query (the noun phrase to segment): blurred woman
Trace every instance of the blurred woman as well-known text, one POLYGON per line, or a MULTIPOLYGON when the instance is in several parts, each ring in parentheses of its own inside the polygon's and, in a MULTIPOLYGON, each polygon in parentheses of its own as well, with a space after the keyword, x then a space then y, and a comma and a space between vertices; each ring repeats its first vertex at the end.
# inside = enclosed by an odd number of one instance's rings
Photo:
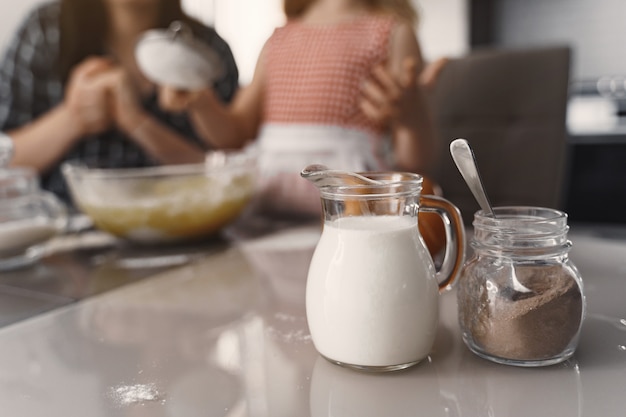
POLYGON ((227 103, 234 96, 238 82, 238 71, 230 49, 214 30, 192 19, 182 11, 180 0, 59 0, 36 7, 27 17, 15 35, 0 65, 0 129, 13 139, 16 150, 11 164, 32 167, 40 173, 43 187, 67 199, 67 189, 59 167, 64 160, 80 159, 106 167, 133 167, 201 161, 210 145, 197 136, 195 127, 185 114, 165 112, 159 108, 155 86, 144 77, 137 67, 134 52, 137 39, 146 29, 167 28, 175 19, 186 23, 197 38, 214 48, 226 66, 225 76, 214 84, 217 100, 227 103))

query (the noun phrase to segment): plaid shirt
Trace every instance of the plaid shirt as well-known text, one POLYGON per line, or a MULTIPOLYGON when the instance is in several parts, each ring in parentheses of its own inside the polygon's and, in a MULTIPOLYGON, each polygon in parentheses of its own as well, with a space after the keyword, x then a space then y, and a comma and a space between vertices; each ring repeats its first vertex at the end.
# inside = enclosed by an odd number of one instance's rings
MULTIPOLYGON (((59 56, 60 27, 59 29, 60 7, 59 2, 52 2, 37 7, 29 14, 18 30, 0 63, 0 130, 5 132, 17 128, 38 118, 62 102, 64 95, 64 87, 56 69, 59 56)), ((113 129, 100 134, 87 137, 77 143, 58 164, 41 176, 42 187, 55 193, 65 200, 70 201, 66 185, 60 170, 61 163, 66 160, 78 159, 90 162, 95 162, 104 167, 142 167, 156 164, 143 150, 120 131, 113 129)), ((226 76, 215 84, 216 93, 225 101, 230 101, 237 87, 238 81, 238 71, 230 48, 213 30, 207 27, 204 33, 196 34, 218 52, 226 64, 226 76)), ((159 108, 156 93, 142 100, 143 107, 154 117, 170 127, 193 143, 206 147, 196 134, 189 120, 185 115, 166 113, 159 108)))

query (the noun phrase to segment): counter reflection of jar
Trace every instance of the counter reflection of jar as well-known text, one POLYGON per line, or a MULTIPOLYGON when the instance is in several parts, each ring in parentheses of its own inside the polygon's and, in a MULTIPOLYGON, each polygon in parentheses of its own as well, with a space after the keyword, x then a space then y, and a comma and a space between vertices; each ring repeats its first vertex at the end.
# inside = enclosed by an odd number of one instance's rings
POLYGON ((576 268, 567 256, 572 244, 567 238, 568 227, 566 214, 557 210, 535 207, 495 207, 495 218, 485 215, 482 211, 476 212, 474 220, 474 236, 471 243, 475 254, 464 266, 458 285, 459 320, 464 342, 471 351, 484 358, 500 363, 522 366, 542 366, 558 363, 570 357, 576 349, 585 310, 582 280, 576 268))
POLYGON ((56 196, 40 189, 38 178, 33 170, 22 168, 6 168, 2 166, 8 162, 12 153, 12 145, 6 135, 0 135, 0 271, 26 266, 38 260, 42 254, 42 249, 40 245, 64 229, 67 224, 67 212, 65 206, 56 196))

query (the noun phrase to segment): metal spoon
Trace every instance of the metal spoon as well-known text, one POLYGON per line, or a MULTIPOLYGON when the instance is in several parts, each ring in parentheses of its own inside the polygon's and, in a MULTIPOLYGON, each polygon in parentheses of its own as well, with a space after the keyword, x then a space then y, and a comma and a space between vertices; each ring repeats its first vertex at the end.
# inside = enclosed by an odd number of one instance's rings
POLYGON ((470 189, 481 208, 486 214, 492 217, 496 217, 486 194, 484 185, 481 178, 478 170, 475 156, 466 139, 459 138, 451 142, 450 147, 450 151, 453 159, 457 167, 470 189))
MULTIPOLYGON (((478 170, 475 156, 468 143, 465 139, 459 138, 450 143, 450 151, 458 169, 465 180, 481 208, 487 215, 496 218, 495 214, 486 194, 484 185, 481 178, 478 170)), ((532 290, 524 286, 517 277, 515 268, 512 268, 511 275, 512 287, 503 287, 502 290, 506 292, 508 298, 515 300, 523 297, 527 297, 532 290)))
POLYGON ((301 176, 315 184, 316 186, 321 187, 331 185, 331 186, 354 185, 382 185, 382 182, 371 179, 357 173, 347 171, 330 169, 324 165, 318 164, 314 164, 306 167, 301 171, 301 176))

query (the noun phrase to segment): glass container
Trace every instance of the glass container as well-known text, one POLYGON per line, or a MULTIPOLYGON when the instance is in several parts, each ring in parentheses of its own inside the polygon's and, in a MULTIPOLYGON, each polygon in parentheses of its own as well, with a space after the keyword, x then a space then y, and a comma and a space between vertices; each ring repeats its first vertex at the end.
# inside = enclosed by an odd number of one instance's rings
POLYGON ((33 170, 25 168, 9 168, 2 166, 7 164, 12 154, 12 145, 7 135, 0 135, 0 271, 13 269, 29 265, 40 259, 44 252, 43 244, 51 238, 66 228, 68 220, 66 206, 54 195, 40 189, 38 177, 33 170))
POLYGON ((99 229, 126 240, 140 244, 166 244, 196 241, 214 236, 241 216, 255 195, 257 164, 255 155, 244 151, 213 151, 207 154, 203 163, 127 168, 109 168, 76 160, 64 162, 61 168, 75 205, 90 218, 99 229))
MULTIPOLYGON (((410 173, 362 173, 373 183, 356 183, 350 178, 335 177, 333 182, 314 182, 320 189, 324 221, 322 233, 310 263, 306 289, 306 307, 308 323, 314 345, 321 355, 336 364, 361 370, 379 372, 403 369, 422 361, 430 352, 438 330, 439 292, 449 288, 458 276, 464 260, 464 231, 460 214, 456 207, 442 198, 422 194, 423 177, 410 173), (419 231, 418 212, 434 212, 443 218, 446 229, 447 243, 441 267, 438 272, 419 231)), ((302 175, 314 181, 315 171, 302 175)))
POLYGON ((577 269, 567 255, 572 245, 568 238, 567 214, 547 207, 495 207, 495 219, 478 210, 474 217, 474 233, 471 243, 474 253, 464 266, 458 281, 458 296, 459 321, 464 342, 471 351, 484 358, 499 363, 527 367, 552 365, 570 358, 576 349, 585 312, 585 302, 582 279, 577 269))

